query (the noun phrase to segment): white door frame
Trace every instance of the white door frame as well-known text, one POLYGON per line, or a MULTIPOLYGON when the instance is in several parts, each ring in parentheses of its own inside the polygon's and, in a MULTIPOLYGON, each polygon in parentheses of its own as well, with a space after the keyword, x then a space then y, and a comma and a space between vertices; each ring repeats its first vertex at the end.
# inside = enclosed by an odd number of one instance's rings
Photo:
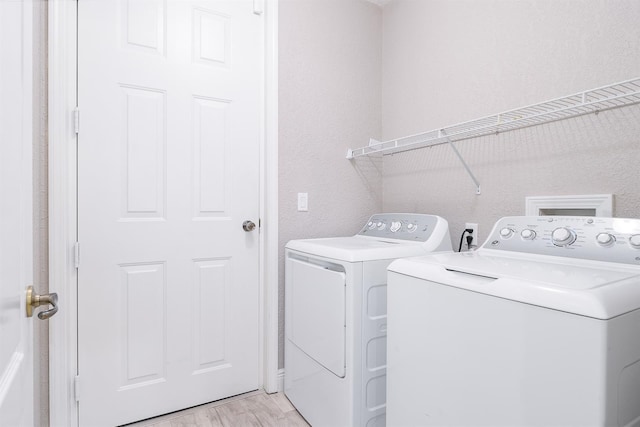
MULTIPOLYGON (((75 291, 77 280, 74 249, 77 233, 77 163, 75 121, 77 64, 77 0, 49 0, 49 7, 49 65, 49 231, 49 291, 59 293, 61 310, 50 324, 49 377, 50 426, 78 426, 78 407, 76 398, 81 398, 81 390, 76 386, 77 362, 77 296, 75 291)), ((260 259, 260 367, 261 385, 269 394, 278 391, 278 85, 278 51, 277 47, 278 0, 265 0, 264 11, 265 45, 264 50, 265 80, 263 96, 264 111, 260 149, 260 216, 261 220, 260 259)))

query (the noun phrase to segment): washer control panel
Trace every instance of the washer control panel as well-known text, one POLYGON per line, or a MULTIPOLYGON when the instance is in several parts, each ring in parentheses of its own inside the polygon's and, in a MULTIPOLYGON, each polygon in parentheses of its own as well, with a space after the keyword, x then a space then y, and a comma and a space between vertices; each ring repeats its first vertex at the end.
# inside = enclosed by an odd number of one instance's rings
POLYGON ((437 216, 424 214, 414 214, 400 213, 398 214, 376 214, 371 217, 358 234, 365 236, 423 242, 426 242, 430 237, 437 223, 441 219, 437 216))
POLYGON ((483 244, 482 249, 496 249, 509 251, 568 257, 640 265, 640 219, 556 216, 524 217, 506 217, 499 220, 495 225, 487 241, 483 244))

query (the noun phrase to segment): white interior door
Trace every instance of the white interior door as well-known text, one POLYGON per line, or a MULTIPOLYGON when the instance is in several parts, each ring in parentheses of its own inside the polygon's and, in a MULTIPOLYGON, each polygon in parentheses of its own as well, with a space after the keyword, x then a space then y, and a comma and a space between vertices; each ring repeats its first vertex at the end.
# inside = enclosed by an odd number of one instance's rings
POLYGON ((259 223, 259 145, 261 134, 263 70, 263 17, 254 13, 254 0, 113 0, 83 0, 78 2, 78 103, 80 114, 78 145, 78 236, 80 252, 78 293, 80 426, 120 425, 259 388, 259 332, 258 229, 248 232, 241 227, 246 219, 259 223))
POLYGON ((32 3, 27 0, 1 0, 0 5, 0 426, 33 426, 33 320, 26 317, 25 304, 25 291, 32 279, 32 136, 32 58, 32 3))

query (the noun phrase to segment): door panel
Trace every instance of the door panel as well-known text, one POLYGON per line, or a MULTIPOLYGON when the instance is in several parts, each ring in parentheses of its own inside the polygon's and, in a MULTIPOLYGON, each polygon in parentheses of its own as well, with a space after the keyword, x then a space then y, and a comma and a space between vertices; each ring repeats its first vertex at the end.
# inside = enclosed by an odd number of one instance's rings
POLYGON ((259 148, 262 107, 262 18, 253 13, 253 1, 120 0, 116 1, 84 0, 79 3, 79 104, 81 123, 78 148, 79 236, 81 259, 78 285, 80 409, 80 425, 115 425, 150 417, 258 388, 258 232, 243 232, 242 222, 247 219, 257 220, 259 205, 259 148))
POLYGON ((32 2, 26 1, 0 1, 0 426, 28 426, 33 424, 33 320, 26 317, 25 304, 25 290, 32 280, 32 125, 32 7, 32 2))

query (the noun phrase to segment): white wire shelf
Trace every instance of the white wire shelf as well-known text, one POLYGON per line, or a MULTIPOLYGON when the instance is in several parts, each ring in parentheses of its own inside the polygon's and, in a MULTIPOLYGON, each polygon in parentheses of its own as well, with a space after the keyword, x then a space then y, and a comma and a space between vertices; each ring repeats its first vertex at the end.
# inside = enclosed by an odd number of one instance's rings
POLYGON ((405 151, 453 142, 527 127, 619 107, 640 103, 640 77, 629 80, 555 99, 524 107, 422 133, 382 142, 371 139, 368 146, 348 150, 347 159, 353 159, 360 156, 393 154, 405 151))

